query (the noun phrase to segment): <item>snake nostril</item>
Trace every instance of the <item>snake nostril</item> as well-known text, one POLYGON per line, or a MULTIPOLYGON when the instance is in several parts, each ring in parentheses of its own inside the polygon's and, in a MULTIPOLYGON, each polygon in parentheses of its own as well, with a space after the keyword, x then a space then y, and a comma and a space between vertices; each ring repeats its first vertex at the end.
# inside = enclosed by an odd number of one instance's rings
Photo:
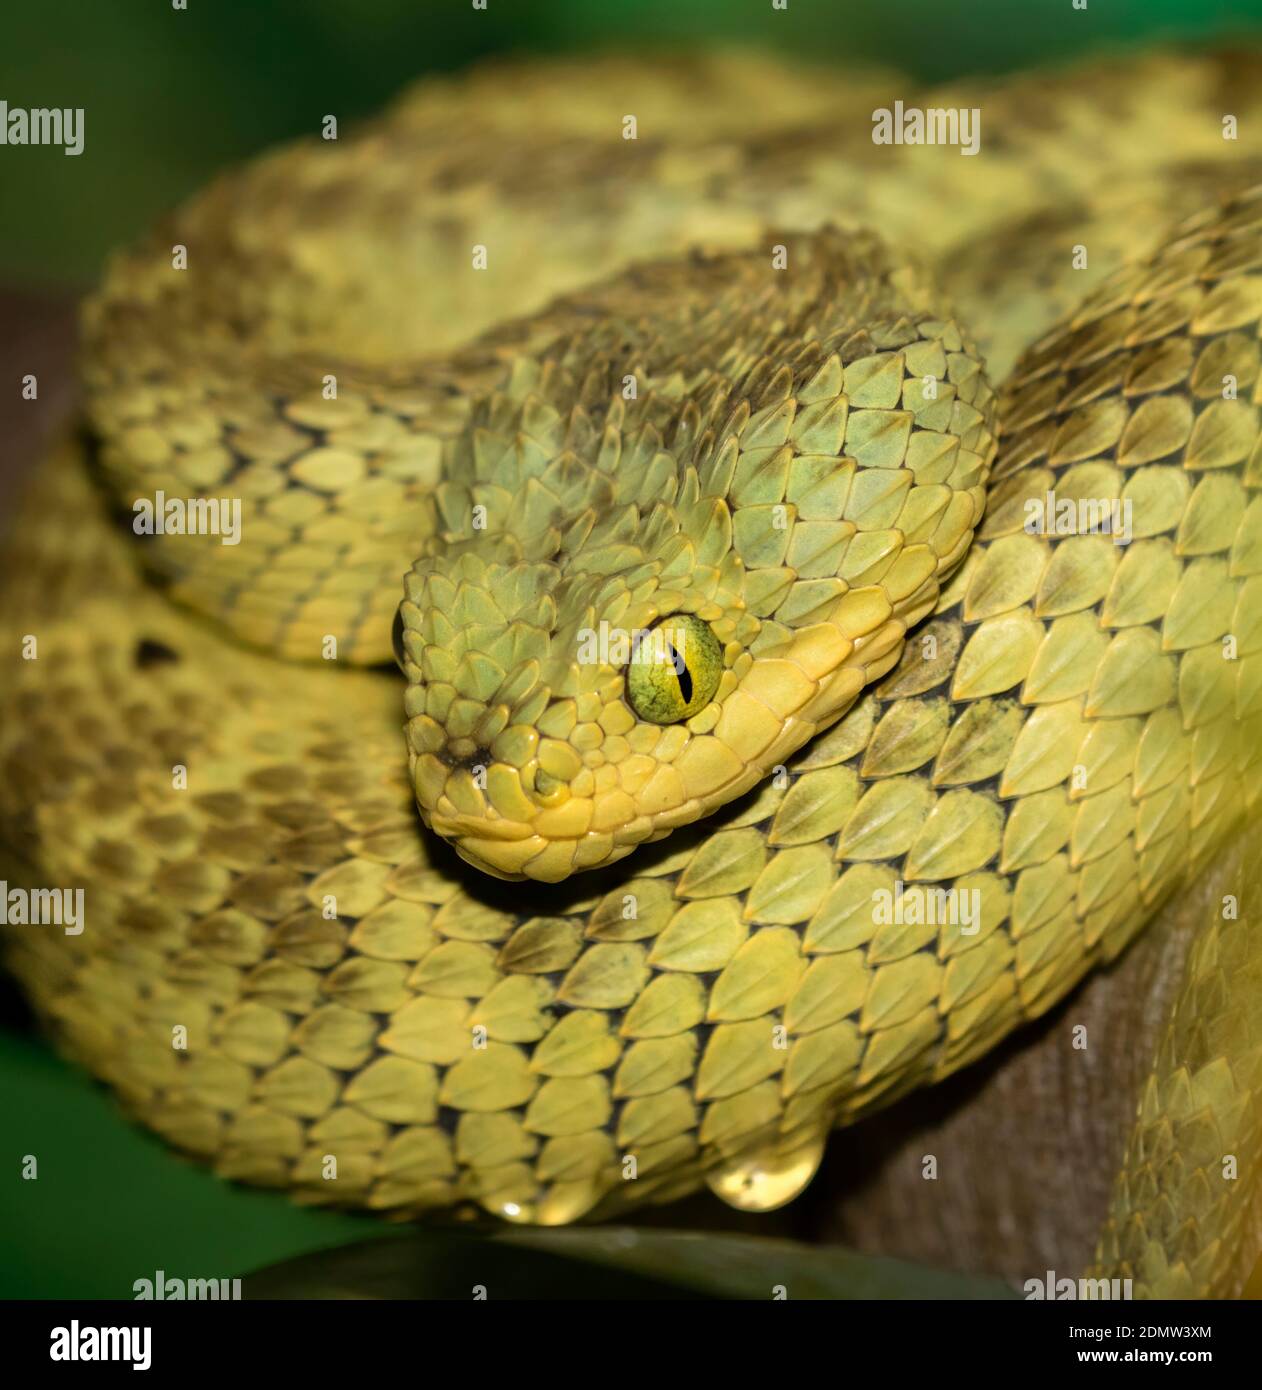
POLYGON ((568 782, 536 766, 526 772, 522 779, 524 790, 537 807, 543 810, 552 810, 564 803, 569 798, 569 786, 568 782))

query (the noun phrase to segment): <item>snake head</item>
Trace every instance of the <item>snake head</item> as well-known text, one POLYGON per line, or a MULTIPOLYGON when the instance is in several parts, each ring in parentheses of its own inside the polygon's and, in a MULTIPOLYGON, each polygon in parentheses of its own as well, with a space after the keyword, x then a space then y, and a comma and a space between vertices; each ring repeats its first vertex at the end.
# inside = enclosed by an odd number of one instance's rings
MULTIPOLYGON (((833 622, 814 624, 771 646, 761 640, 765 625, 743 604, 743 566, 728 559, 725 585, 717 567, 697 566, 697 549, 667 507, 660 507, 639 524, 658 554, 617 574, 575 572, 553 562, 486 563, 472 548, 439 571, 419 564, 412 572, 396 626, 401 664, 408 677, 408 736, 414 787, 423 819, 474 865, 497 876, 552 881, 620 859, 642 844, 698 819, 751 787, 857 695, 865 677, 847 664, 863 630, 880 630, 892 612, 878 588, 851 598, 852 638, 833 622), (661 571, 698 571, 693 582, 669 582, 661 571)), ((709 500, 709 523, 727 535, 731 517, 725 502, 709 500)))
MULTIPOLYGON (((422 818, 469 862, 494 876, 552 881, 612 862, 708 814, 752 788, 849 707, 865 685, 897 661, 907 625, 934 605, 942 558, 931 544, 902 544, 896 556, 879 543, 863 563, 880 566, 881 582, 809 584, 781 566, 749 566, 735 544, 737 534, 757 544, 726 497, 704 494, 698 473, 687 467, 656 502, 614 502, 598 521, 586 512, 544 546, 527 547, 511 536, 460 543, 413 565, 396 621, 396 656, 409 681, 405 705, 412 780, 422 818), (762 613, 772 603, 793 625, 762 613)), ((775 511, 760 507, 762 523, 774 531, 775 511)), ((843 526, 839 534, 863 538, 859 529, 843 526)))
POLYGON ((785 324, 781 288, 739 256, 637 269, 630 281, 553 311, 564 337, 474 410, 468 429, 448 444, 437 502, 440 534, 408 575, 396 625, 397 655, 407 678, 407 734, 414 791, 423 820, 477 867, 500 877, 553 881, 613 862, 736 799, 774 771, 897 660, 908 624, 927 614, 972 536, 991 450, 989 394, 975 367, 955 369, 977 404, 966 407, 944 383, 943 399, 921 400, 922 378, 946 367, 948 351, 969 365, 953 325, 915 319, 885 302, 894 292, 879 275, 865 291, 863 331, 835 307, 843 286, 859 284, 851 244, 827 237, 802 247, 801 325, 785 324), (676 347, 629 405, 616 387, 630 352, 652 355, 658 334, 676 347), (692 294, 713 280, 720 308, 705 316, 689 308, 692 294), (628 302, 651 328, 627 327, 628 302))

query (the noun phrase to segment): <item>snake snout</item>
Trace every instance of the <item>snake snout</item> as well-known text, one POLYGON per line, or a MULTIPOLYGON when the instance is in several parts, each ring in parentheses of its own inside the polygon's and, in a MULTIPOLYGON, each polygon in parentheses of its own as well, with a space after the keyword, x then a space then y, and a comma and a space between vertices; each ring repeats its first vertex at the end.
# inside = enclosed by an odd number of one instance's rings
MULTIPOLYGON (((414 731, 412 769, 413 785, 421 815, 433 830, 452 842, 460 854, 476 866, 499 877, 558 880, 579 869, 620 858, 633 846, 616 847, 612 833, 624 817, 625 808, 601 795, 596 778, 603 758, 590 748, 585 756, 569 739, 543 734, 539 725, 561 732, 549 704, 536 725, 514 724, 498 733, 491 746, 471 746, 469 738, 451 737, 449 725, 436 733, 427 721, 414 731)), ((609 776, 600 779, 608 791, 609 776)))

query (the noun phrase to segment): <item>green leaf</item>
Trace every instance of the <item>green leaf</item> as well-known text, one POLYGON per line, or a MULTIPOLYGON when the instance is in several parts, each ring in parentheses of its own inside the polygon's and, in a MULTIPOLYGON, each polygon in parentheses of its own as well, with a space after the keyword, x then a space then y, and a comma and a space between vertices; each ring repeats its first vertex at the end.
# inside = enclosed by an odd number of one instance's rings
POLYGON ((231 1278, 260 1265, 304 1252, 380 1234, 382 1226, 370 1217, 300 1208, 276 1194, 234 1186, 171 1152, 160 1140, 130 1123, 106 1090, 60 1059, 41 1040, 0 1032, 0 1082, 4 1111, 3 1179, 0 1183, 0 1298, 133 1298, 133 1283, 162 1269, 172 1278, 231 1278), (26 1154, 37 1159, 37 1178, 21 1177, 26 1154))
POLYGON ((474 1298, 481 1287, 489 1298, 562 1298, 695 1297, 772 1300, 781 1288, 789 1299, 1004 1299, 1018 1296, 999 1280, 940 1271, 897 1260, 778 1239, 611 1226, 562 1229, 518 1229, 488 1236, 439 1232, 362 1243, 309 1255, 260 1271, 244 1280, 247 1298, 474 1298))

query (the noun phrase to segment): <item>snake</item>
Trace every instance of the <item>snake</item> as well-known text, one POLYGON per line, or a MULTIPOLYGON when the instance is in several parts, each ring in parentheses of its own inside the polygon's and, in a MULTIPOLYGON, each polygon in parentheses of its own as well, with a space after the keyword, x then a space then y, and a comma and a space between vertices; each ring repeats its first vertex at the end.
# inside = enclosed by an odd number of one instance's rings
MULTIPOLYGON (((770 1211, 807 1187, 832 1131, 970 1064, 1110 961, 1250 828, 1262 780, 1261 164, 1259 55, 1153 51, 919 91, 902 75, 750 54, 504 61, 420 83, 356 130, 325 129, 222 175, 111 260, 82 312, 82 417, 49 449, 10 515, 0 567, 0 834, 7 877, 5 957, 60 1049, 109 1085, 132 1117, 228 1179, 407 1220, 454 1208, 540 1226, 594 1220, 706 1188, 742 1211, 770 1211), (873 137, 894 102, 979 115, 979 148, 873 137), (84 891, 80 929, 26 921, 7 901, 21 887, 84 891)), ((1180 992, 1144 1088, 1092 1269, 1151 1296, 1239 1295, 1262 1243, 1262 960, 1246 885, 1197 923, 1180 992)))

